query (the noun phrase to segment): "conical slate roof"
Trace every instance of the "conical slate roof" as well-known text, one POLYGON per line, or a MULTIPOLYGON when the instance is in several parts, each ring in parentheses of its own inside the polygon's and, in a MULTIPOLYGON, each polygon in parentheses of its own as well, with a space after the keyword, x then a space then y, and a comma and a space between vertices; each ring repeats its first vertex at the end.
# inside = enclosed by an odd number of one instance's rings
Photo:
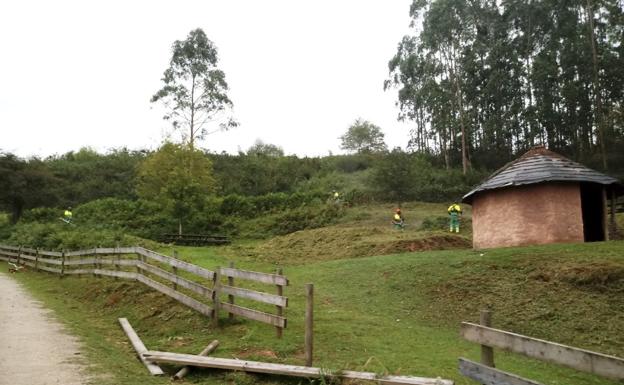
POLYGON ((624 186, 616 179, 586 167, 549 150, 543 147, 536 147, 527 152, 519 158, 509 163, 497 171, 484 182, 462 197, 462 202, 471 203, 475 194, 479 192, 507 187, 533 184, 552 181, 563 182, 587 182, 613 186, 620 195, 624 189, 624 186))

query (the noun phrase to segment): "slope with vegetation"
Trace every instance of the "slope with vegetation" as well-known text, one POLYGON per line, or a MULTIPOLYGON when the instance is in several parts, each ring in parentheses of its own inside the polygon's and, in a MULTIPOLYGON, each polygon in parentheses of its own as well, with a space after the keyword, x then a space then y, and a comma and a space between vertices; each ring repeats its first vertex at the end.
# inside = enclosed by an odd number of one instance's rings
MULTIPOLYGON (((301 364, 303 343, 304 283, 315 283, 315 364, 328 369, 349 369, 450 378, 460 385, 471 383, 457 374, 457 357, 479 358, 479 346, 461 340, 458 335, 459 321, 478 321, 479 309, 488 308, 493 312, 495 326, 516 332, 624 357, 624 303, 620 294, 624 289, 624 241, 597 244, 578 244, 492 250, 477 252, 468 249, 419 252, 332 260, 314 259, 280 262, 291 283, 285 293, 290 299, 287 311, 288 327, 282 340, 276 340, 274 328, 249 321, 223 319, 219 329, 213 330, 208 319, 147 288, 128 282, 119 282, 103 278, 67 278, 60 281, 57 276, 27 271, 15 276, 57 312, 71 328, 86 341, 88 357, 97 363, 94 370, 106 373, 110 384, 165 384, 168 380, 149 377, 143 366, 135 359, 132 349, 116 322, 116 317, 128 317, 149 348, 188 353, 197 353, 214 338, 222 342, 214 356, 296 364, 301 364)), ((606 380, 548 364, 496 351, 497 366, 548 385, 560 384, 583 385, 612 384, 606 380)), ((241 384, 289 384, 308 383, 286 378, 229 373, 211 370, 198 370, 188 379, 188 383, 241 384)), ((186 247, 179 250, 182 259, 210 268, 224 265, 233 258, 226 249, 186 247)), ((275 267, 275 262, 240 256, 234 260, 240 268, 269 271, 275 267)))

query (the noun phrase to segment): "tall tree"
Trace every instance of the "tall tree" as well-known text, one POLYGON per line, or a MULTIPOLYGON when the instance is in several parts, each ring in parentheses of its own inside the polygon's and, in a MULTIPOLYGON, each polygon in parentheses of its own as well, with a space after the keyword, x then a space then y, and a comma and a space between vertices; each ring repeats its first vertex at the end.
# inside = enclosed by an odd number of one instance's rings
POLYGON ((364 120, 358 118, 347 130, 345 134, 340 137, 341 141, 341 148, 350 151, 361 153, 367 153, 385 151, 387 147, 384 141, 384 135, 380 127, 377 126, 368 121, 364 120))
POLYGON ((174 129, 182 129, 183 136, 191 148, 195 148, 195 142, 211 132, 207 128, 208 123, 217 123, 222 131, 237 125, 233 118, 222 116, 226 111, 232 108, 233 104, 227 95, 228 85, 225 80, 225 73, 217 67, 218 61, 217 49, 213 42, 209 40, 203 30, 198 28, 190 32, 186 40, 173 42, 172 55, 169 68, 165 70, 162 80, 165 85, 151 98, 151 102, 162 101, 168 110, 164 118, 171 121, 174 129))

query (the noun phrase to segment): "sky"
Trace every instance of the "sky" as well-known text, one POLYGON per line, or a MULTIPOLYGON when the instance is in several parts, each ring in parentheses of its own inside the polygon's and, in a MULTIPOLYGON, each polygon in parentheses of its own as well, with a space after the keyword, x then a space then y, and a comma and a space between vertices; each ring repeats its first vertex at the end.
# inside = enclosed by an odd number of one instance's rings
POLYGON ((202 28, 219 50, 219 66, 225 73, 234 116, 240 125, 234 129, 209 135, 199 146, 210 151, 235 153, 246 150, 257 140, 281 146, 287 155, 312 156, 343 153, 339 138, 358 117, 382 127, 388 147, 406 147, 410 124, 397 121, 397 90, 383 91, 383 83, 388 77, 388 62, 395 53, 402 37, 409 33, 409 0, 332 0, 128 1, 21 1, 0 1, 0 151, 13 153, 23 157, 54 155, 89 147, 103 153, 115 148, 156 149, 165 138, 180 139, 163 118, 164 107, 149 100, 162 85, 161 78, 169 63, 172 43, 186 38, 191 29, 202 28))

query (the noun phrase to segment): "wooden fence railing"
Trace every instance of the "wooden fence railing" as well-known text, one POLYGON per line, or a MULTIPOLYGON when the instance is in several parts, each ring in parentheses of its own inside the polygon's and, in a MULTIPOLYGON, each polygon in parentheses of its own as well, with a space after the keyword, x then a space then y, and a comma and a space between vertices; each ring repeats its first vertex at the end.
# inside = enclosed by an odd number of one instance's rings
POLYGON ((288 280, 279 270, 277 274, 273 274, 235 269, 231 263, 229 268, 218 268, 214 271, 140 247, 97 248, 74 251, 48 251, 30 248, 0 245, 0 259, 35 269, 58 274, 62 277, 66 275, 82 275, 105 276, 134 280, 142 283, 213 319, 214 325, 218 323, 220 309, 227 311, 230 317, 237 316, 269 324, 276 328, 279 338, 288 324, 283 312, 288 304, 288 298, 282 295, 284 286, 288 286, 288 280), (256 284, 267 284, 277 288, 277 295, 234 285, 235 279, 255 282, 256 284), (239 298, 247 302, 275 305, 276 314, 236 304, 234 298, 239 298), (227 297, 227 302, 221 302, 222 294, 227 297), (222 284, 221 279, 227 279, 227 284, 222 284))
POLYGON ((459 358, 459 370, 463 375, 485 384, 496 385, 540 385, 539 383, 494 368, 494 357, 491 348, 497 348, 527 356, 533 358, 569 367, 581 371, 616 380, 624 380, 624 359, 616 357, 530 337, 478 324, 463 322, 461 326, 460 334, 465 339, 482 345, 482 351, 481 364, 463 358, 459 358))

